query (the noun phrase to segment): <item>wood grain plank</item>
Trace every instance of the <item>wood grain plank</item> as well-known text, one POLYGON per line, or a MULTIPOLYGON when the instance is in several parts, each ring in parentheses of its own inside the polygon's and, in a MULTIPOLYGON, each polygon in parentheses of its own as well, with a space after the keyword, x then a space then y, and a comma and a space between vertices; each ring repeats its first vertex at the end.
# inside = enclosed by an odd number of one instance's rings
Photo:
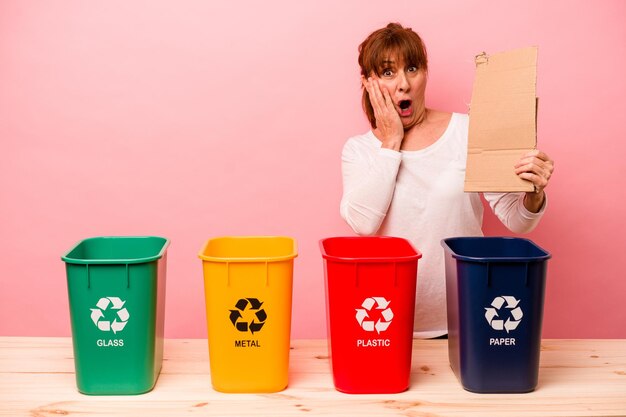
POLYGON ((207 340, 189 339, 171 339, 165 341, 165 355, 162 372, 153 391, 139 396, 85 396, 76 391, 71 338, 28 338, 0 337, 0 416, 41 416, 78 415, 85 417, 148 415, 153 416, 364 416, 555 416, 626 416, 626 340, 543 340, 539 384, 536 391, 526 394, 474 394, 463 390, 449 366, 446 340, 414 341, 411 387, 407 392, 390 395, 353 395, 340 393, 334 390, 326 340, 293 340, 290 355, 290 385, 284 392, 269 394, 223 394, 211 389, 207 340))

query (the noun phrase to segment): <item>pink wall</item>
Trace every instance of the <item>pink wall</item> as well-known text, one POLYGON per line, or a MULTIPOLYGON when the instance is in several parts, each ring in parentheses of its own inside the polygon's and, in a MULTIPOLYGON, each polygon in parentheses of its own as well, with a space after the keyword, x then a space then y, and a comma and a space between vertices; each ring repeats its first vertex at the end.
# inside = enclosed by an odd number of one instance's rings
MULTIPOLYGON (((170 238, 166 323, 167 337, 206 337, 201 266, 196 254, 207 238, 221 235, 274 234, 294 236, 300 245, 295 274, 293 336, 297 338, 325 338, 323 271, 317 241, 326 236, 352 234, 337 213, 341 193, 340 152, 346 137, 368 129, 361 110, 356 46, 371 31, 393 20, 413 27, 423 36, 430 52, 429 105, 441 109, 464 112, 471 95, 474 54, 539 44, 539 143, 556 161, 556 173, 549 190, 550 208, 538 230, 528 236, 554 254, 549 266, 544 337, 626 337, 625 281, 620 267, 626 240, 624 213, 626 81, 626 3, 619 1, 563 1, 541 2, 446 1, 428 2, 402 1, 382 7, 380 2, 346 1, 178 2, 152 1, 4 1, 0 3, 0 259, 0 335, 70 335, 64 266, 59 256, 79 239, 99 235, 162 235, 170 238)), ((506 233, 489 213, 485 230, 490 234, 506 233)))

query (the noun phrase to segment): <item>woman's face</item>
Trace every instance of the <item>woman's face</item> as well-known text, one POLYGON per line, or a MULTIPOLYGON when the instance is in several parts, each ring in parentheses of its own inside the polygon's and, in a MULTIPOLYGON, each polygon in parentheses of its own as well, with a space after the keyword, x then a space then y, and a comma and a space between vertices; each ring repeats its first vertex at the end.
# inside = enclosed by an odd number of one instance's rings
POLYGON ((408 130, 423 119, 425 108, 425 90, 427 78, 427 72, 423 69, 419 69, 415 66, 407 65, 402 58, 391 56, 383 62, 379 76, 372 72, 371 76, 378 79, 381 89, 386 88, 401 119, 405 130, 408 130))

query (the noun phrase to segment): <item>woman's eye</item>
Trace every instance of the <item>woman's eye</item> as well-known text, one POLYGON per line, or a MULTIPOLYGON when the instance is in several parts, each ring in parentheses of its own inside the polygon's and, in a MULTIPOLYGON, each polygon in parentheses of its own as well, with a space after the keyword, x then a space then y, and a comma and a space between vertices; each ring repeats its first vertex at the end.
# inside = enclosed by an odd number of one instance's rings
POLYGON ((383 70, 382 75, 388 77, 393 75, 393 71, 389 69, 385 69, 387 70, 383 70))
POLYGON ((407 68, 407 71, 410 72, 417 72, 417 70, 418 70, 416 66, 411 66, 407 68))

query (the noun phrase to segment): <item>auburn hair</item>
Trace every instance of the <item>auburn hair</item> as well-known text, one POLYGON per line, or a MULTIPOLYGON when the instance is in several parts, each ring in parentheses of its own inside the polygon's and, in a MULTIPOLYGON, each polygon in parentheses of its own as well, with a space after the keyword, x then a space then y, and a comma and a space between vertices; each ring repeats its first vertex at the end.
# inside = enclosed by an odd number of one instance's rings
MULTIPOLYGON (((373 73, 379 77, 384 68, 384 61, 388 60, 390 56, 403 60, 406 65, 413 66, 419 69, 427 70, 427 55, 425 46, 419 35, 410 28, 406 28, 397 23, 390 23, 385 27, 372 32, 358 47, 359 54, 358 61, 362 76, 367 78, 373 73)), ((376 120, 367 90, 363 87, 362 105, 372 128, 376 128, 376 120)))

